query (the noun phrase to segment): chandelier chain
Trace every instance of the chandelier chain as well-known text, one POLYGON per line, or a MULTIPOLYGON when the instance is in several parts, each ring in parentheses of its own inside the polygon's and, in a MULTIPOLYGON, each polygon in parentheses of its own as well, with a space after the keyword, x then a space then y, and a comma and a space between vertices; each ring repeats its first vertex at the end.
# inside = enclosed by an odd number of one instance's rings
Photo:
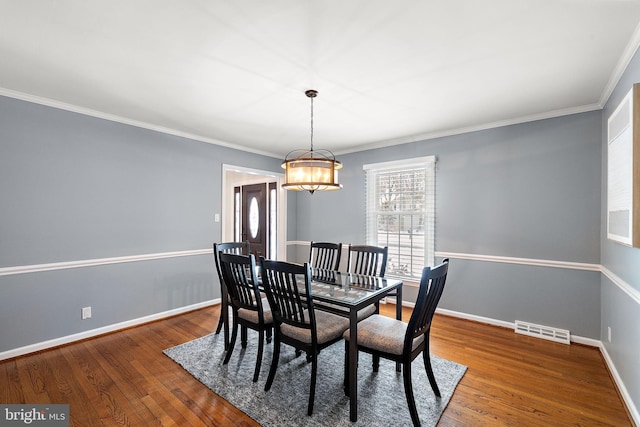
POLYGON ((313 129, 314 115, 313 102, 314 100, 312 96, 311 99, 311 127, 310 131, 311 139, 310 137, 311 147, 311 151, 313 154, 313 139, 314 127, 313 129))
POLYGON ((342 163, 335 159, 335 155, 331 151, 322 149, 315 153, 313 144, 314 132, 314 98, 318 93, 316 90, 310 89, 305 91, 305 95, 311 100, 310 107, 310 150, 306 150, 302 149, 290 151, 286 156, 281 165, 285 172, 285 182, 281 187, 288 190, 303 191, 307 191, 312 194, 316 191, 340 190, 343 186, 338 183, 338 170, 342 168, 342 163))

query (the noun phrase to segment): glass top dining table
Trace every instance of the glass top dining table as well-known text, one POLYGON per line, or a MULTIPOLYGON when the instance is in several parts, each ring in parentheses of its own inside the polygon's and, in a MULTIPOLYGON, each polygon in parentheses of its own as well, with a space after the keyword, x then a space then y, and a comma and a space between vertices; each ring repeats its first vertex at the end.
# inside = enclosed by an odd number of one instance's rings
POLYGON ((348 316, 350 320, 350 334, 352 338, 349 342, 349 376, 350 420, 353 422, 357 421, 357 326, 358 322, 357 315, 359 310, 371 304, 377 303, 392 291, 397 292, 396 303, 396 318, 402 320, 402 281, 398 279, 370 276, 327 270, 313 269, 311 288, 315 308, 344 316, 348 316), (345 307, 342 311, 334 306, 345 307))
POLYGON ((312 269, 312 281, 311 285, 314 301, 325 302, 349 308, 354 307, 358 310, 372 303, 377 302, 390 292, 402 287, 402 281, 394 279, 348 273, 331 270, 312 269))

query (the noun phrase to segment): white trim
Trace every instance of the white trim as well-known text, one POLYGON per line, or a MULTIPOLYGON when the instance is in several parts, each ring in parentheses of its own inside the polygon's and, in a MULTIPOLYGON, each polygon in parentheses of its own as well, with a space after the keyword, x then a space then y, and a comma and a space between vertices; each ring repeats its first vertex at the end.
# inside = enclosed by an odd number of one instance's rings
POLYGON ((0 361, 59 346, 113 332, 151 322, 157 320, 181 314, 220 303, 220 298, 202 302, 134 319, 66 336, 9 350, 4 352, 0 352, 0 361))
MULTIPOLYGON (((135 319, 67 336, 6 351, 0 353, 0 361, 59 346, 128 328, 195 310, 220 303, 220 298, 215 299, 135 319)), ((571 335, 570 341, 599 348, 629 411, 636 425, 640 425, 640 415, 617 370, 603 343, 594 339, 571 335)), ((459 312, 441 308, 437 308, 436 313, 492 325, 513 329, 515 324, 510 322, 459 312)), ((404 301, 402 305, 413 308, 416 304, 404 301)))
MULTIPOLYGON (((571 334, 571 342, 584 345, 595 347, 599 349, 602 355, 618 389, 628 410, 636 425, 640 426, 640 414, 626 388, 622 379, 616 369, 614 364, 605 347, 602 341, 590 338, 578 336, 571 334)), ((485 317, 468 314, 440 308, 436 308, 436 313, 449 316, 455 317, 510 329, 514 329, 516 323, 512 323, 485 317)))
POLYGON ((397 145, 417 142, 480 131, 520 124, 587 112, 601 110, 603 108, 601 104, 594 103, 575 107, 525 116, 494 122, 479 125, 460 128, 454 128, 441 131, 431 132, 405 137, 395 138, 361 145, 335 151, 334 154, 340 155, 388 147, 398 146, 397 145))
MULTIPOLYGON (((515 322, 509 322, 491 318, 465 313, 455 311, 442 308, 437 308, 436 313, 463 319, 505 328, 515 330, 515 322)), ((571 334, 571 342, 582 344, 594 347, 601 347, 602 341, 586 337, 578 336, 571 334)))
MULTIPOLYGON (((640 291, 631 286, 604 266, 598 264, 582 263, 562 261, 545 260, 486 255, 460 253, 436 251, 435 256, 439 258, 445 258, 462 259, 478 261, 508 263, 533 266, 572 269, 577 270, 601 272, 637 303, 640 304, 640 291)), ((287 245, 308 245, 311 243, 304 241, 286 241, 287 245)))
POLYGON ((421 157, 405 159, 383 162, 379 162, 368 164, 363 164, 363 170, 367 170, 374 169, 378 171, 389 169, 401 168, 422 167, 429 164, 435 163, 436 159, 437 158, 433 155, 421 157))
POLYGON ((436 313, 445 315, 464 319, 487 324, 502 327, 513 330, 515 327, 515 323, 495 319, 466 313, 459 312, 442 308, 437 308, 436 313))
POLYGON ((281 187, 285 178, 284 173, 264 170, 229 164, 223 163, 222 166, 221 189, 222 199, 222 220, 220 224, 221 230, 222 241, 234 241, 234 205, 233 201, 234 193, 234 187, 245 185, 249 183, 268 182, 271 180, 276 180, 277 201, 277 222, 276 226, 277 232, 277 258, 282 261, 286 258, 287 214, 287 191, 281 187), (248 183, 241 179, 231 179, 230 172, 241 174, 244 176, 252 176, 248 183))
POLYGON ((593 347, 600 347, 601 345, 601 340, 586 337, 578 336, 572 334, 571 337, 571 342, 572 342, 593 347))
POLYGON ((3 88, 0 88, 0 95, 33 103, 89 116, 136 127, 185 138, 192 140, 234 149, 241 151, 277 158, 282 157, 274 153, 250 148, 236 144, 216 139, 144 122, 87 108, 74 105, 46 98, 15 91, 3 88))
POLYGON ((127 256, 71 261, 41 264, 35 265, 29 265, 0 268, 0 276, 4 276, 29 273, 41 272, 57 270, 97 266, 121 263, 153 260, 160 259, 200 255, 213 254, 213 248, 208 249, 204 249, 168 252, 127 256))
MULTIPOLYGON (((286 245, 289 246, 310 246, 310 241, 286 241, 286 245)), ((343 244, 343 248, 344 246, 346 244, 343 244)))
POLYGON ((223 173, 230 172, 236 172, 251 175, 269 177, 278 179, 284 177, 284 173, 277 172, 258 169, 235 165, 223 163, 222 166, 223 173))
MULTIPOLYGON (((50 271, 96 266, 161 259, 212 254, 213 248, 203 249, 157 253, 105 258, 61 262, 53 263, 7 267, 0 268, 0 277, 12 275, 50 271)), ((605 267, 597 264, 593 264, 557 261, 484 255, 470 254, 436 251, 436 257, 444 258, 463 259, 491 262, 511 263, 525 265, 573 269, 591 271, 599 271, 607 277, 638 304, 640 304, 640 291, 634 288, 605 267)), ((310 246, 310 241, 286 241, 286 246, 297 245, 310 246)))
POLYGON ((601 265, 601 272, 624 292, 630 297, 638 304, 640 304, 640 291, 634 288, 607 268, 601 265))
POLYGON ((640 290, 633 287, 604 266, 597 264, 580 263, 560 261, 531 259, 484 255, 457 253, 436 251, 436 257, 472 260, 479 261, 508 263, 535 266, 561 268, 590 271, 598 271, 609 279, 637 303, 640 304, 640 290))
POLYGON ((600 342, 599 348, 609 370, 628 410, 636 426, 640 426, 640 413, 634 403, 633 400, 625 386, 623 381, 618 372, 613 361, 608 353, 604 343, 600 342))
POLYGON ((603 109, 619 82, 640 45, 640 24, 638 24, 635 29, 633 34, 619 59, 619 60, 610 78, 601 95, 599 103, 603 109))
MULTIPOLYGON (((600 103, 596 104, 591 104, 499 121, 480 125, 461 128, 455 128, 442 131, 425 133, 407 137, 395 138, 335 151, 337 155, 387 147, 473 132, 570 115, 602 109, 622 74, 618 69, 602 95, 600 103)), ((282 158, 278 154, 251 148, 220 140, 135 120, 50 99, 7 89, 0 87, 0 95, 33 103, 98 118, 193 140, 275 158, 282 158)), ((637 45, 630 42, 630 48, 634 48, 629 57, 624 56, 624 64, 628 64, 637 45)), ((638 37, 634 37, 633 42, 638 37)))
POLYGON ((582 263, 562 261, 546 260, 498 256, 459 253, 436 251, 436 257, 473 260, 478 261, 482 261, 517 264, 526 265, 546 267, 564 268, 571 269, 593 271, 601 271, 601 266, 597 264, 582 263))

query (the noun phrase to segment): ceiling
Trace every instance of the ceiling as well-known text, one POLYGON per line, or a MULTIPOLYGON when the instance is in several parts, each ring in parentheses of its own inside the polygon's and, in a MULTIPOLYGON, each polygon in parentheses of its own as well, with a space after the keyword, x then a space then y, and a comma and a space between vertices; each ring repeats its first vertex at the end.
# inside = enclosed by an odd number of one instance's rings
POLYGON ((32 0, 26 1, 0 0, 0 94, 281 158, 290 150, 310 147, 310 102, 304 90, 316 89, 320 93, 314 102, 314 147, 331 149, 337 154, 602 108, 639 43, 640 0, 449 0, 445 1, 371 0, 32 0))

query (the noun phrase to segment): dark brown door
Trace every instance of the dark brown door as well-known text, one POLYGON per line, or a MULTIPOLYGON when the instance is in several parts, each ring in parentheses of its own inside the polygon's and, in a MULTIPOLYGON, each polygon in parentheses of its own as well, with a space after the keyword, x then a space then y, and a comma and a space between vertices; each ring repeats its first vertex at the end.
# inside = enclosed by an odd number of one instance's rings
POLYGON ((248 185, 242 187, 242 240, 250 242, 250 251, 257 258, 261 256, 267 257, 267 229, 266 225, 267 211, 266 196, 267 186, 265 182, 260 184, 248 185))

